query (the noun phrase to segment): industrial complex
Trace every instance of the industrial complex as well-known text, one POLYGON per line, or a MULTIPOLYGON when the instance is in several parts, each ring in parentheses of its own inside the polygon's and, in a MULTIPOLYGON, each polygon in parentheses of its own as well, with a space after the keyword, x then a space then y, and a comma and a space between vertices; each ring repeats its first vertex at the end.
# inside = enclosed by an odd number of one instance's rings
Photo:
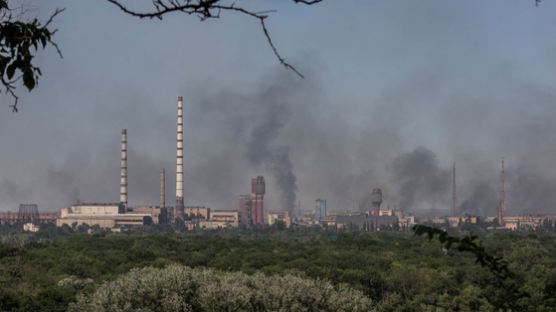
MULTIPOLYGON (((160 172, 160 202, 158 206, 147 205, 131 207, 128 202, 127 130, 123 129, 121 133, 120 186, 119 203, 79 203, 62 209, 57 213, 39 213, 37 204, 21 204, 18 212, 0 212, 0 224, 26 224, 26 230, 36 230, 42 223, 54 223, 58 226, 68 226, 73 227, 83 224, 120 231, 135 225, 142 225, 172 223, 183 223, 184 228, 189 230, 202 229, 266 227, 280 222, 285 226, 315 226, 356 229, 373 231, 385 228, 409 228, 418 222, 436 224, 442 226, 458 226, 466 223, 475 224, 479 223, 479 216, 460 216, 457 210, 456 195, 456 163, 452 169, 452 196, 451 215, 443 218, 433 217, 418 219, 413 215, 397 209, 382 208, 383 192, 379 187, 370 189, 370 201, 365 205, 366 209, 358 212, 330 210, 325 199, 316 199, 314 209, 302 211, 265 211, 264 198, 266 191, 266 183, 263 176, 258 176, 251 179, 251 193, 239 195, 237 210, 214 210, 208 207, 185 206, 184 195, 183 120, 183 98, 179 95, 177 103, 176 195, 174 208, 166 205, 165 178, 166 172, 163 167, 160 172)), ((522 228, 535 228, 546 220, 556 221, 556 215, 534 215, 505 217, 504 158, 501 162, 499 200, 496 217, 488 217, 482 220, 494 224, 493 229, 500 230, 514 230, 522 228)))

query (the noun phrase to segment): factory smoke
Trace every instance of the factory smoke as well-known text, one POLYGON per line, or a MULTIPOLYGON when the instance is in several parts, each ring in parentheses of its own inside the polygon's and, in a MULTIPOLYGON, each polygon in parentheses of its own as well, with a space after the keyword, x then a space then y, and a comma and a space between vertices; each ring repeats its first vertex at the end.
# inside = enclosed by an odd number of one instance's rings
MULTIPOLYGON (((349 108, 357 99, 328 97, 316 71, 301 82, 280 69, 277 74, 269 75, 250 91, 238 91, 195 88, 181 92, 187 105, 184 114, 184 197, 189 205, 205 205, 217 209, 233 209, 238 194, 243 194, 253 176, 263 175, 268 180, 264 208, 291 210, 299 199, 303 208, 312 208, 315 198, 327 197, 329 208, 346 210, 369 209, 371 188, 382 188, 384 206, 396 207, 419 214, 449 214, 451 202, 451 168, 453 160, 458 162, 458 209, 461 214, 495 215, 496 211, 499 159, 506 158, 507 214, 552 212, 556 197, 556 170, 550 166, 556 147, 552 134, 556 129, 552 120, 556 110, 549 104, 556 94, 529 85, 524 93, 514 86, 507 96, 489 101, 489 93, 478 88, 472 97, 464 93, 441 96, 452 82, 435 75, 398 83, 395 87, 382 91, 365 105, 349 108), (530 110, 519 110, 525 102, 530 110), (492 128, 493 123, 500 123, 500 127, 492 128)), ((74 139, 66 137, 60 146, 67 152, 80 145, 81 150, 54 161, 44 168, 29 164, 29 171, 12 172, 7 167, 0 183, 1 209, 12 209, 26 198, 38 202, 41 211, 53 211, 76 201, 118 202, 119 142, 118 132, 124 125, 115 117, 108 141, 87 140, 80 134, 74 139)), ((137 93, 132 99, 108 110, 108 114, 118 116, 123 112, 131 112, 125 125, 137 141, 128 147, 130 204, 158 204, 160 167, 175 167, 175 95, 168 96, 162 109, 149 103, 155 100, 137 93), (137 106, 144 110, 130 109, 137 106)), ((175 177, 168 175, 167 185, 174 185, 175 177)), ((36 142, 46 153, 48 147, 36 142)))
POLYGON ((280 92, 271 88, 265 92, 264 98, 272 100, 266 103, 268 105, 255 120, 255 124, 248 137, 246 149, 249 162, 258 167, 262 164, 271 173, 281 194, 280 199, 282 209, 293 213, 296 198, 297 185, 292 162, 290 158, 290 150, 289 146, 285 145, 276 144, 275 141, 282 131, 289 119, 290 113, 286 103, 280 100, 280 94, 274 94, 274 92, 280 92))
POLYGON ((450 171, 441 167, 435 154, 431 151, 424 147, 418 147, 411 152, 399 156, 393 160, 392 169, 393 182, 399 186, 400 190, 399 208, 403 210, 412 209, 424 210, 428 209, 435 210, 444 210, 448 205, 448 198, 447 194, 450 189, 450 171))

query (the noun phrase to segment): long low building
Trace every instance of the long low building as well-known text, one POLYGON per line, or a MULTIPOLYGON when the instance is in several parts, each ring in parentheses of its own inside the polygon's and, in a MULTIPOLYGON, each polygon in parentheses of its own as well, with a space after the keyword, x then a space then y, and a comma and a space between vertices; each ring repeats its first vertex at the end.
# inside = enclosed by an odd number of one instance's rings
POLYGON ((0 212, 0 224, 12 224, 30 222, 39 224, 52 223, 56 223, 57 217, 58 219, 61 213, 39 213, 37 218, 30 220, 27 218, 22 216, 20 213, 7 211, 8 212, 0 212))
POLYGON ((137 207, 132 207, 130 211, 126 211, 126 215, 129 215, 130 213, 135 214, 140 214, 142 215, 146 214, 150 215, 153 223, 155 224, 164 223, 168 223, 168 211, 167 207, 161 208, 158 206, 135 206, 137 207))
POLYGON ((239 228, 239 211, 235 210, 211 210, 210 208, 202 207, 185 207, 184 212, 185 218, 184 222, 185 226, 188 230, 199 229, 207 229, 230 228, 239 228))
POLYGON ((126 213, 124 206, 119 204, 81 204, 61 209, 60 217, 56 221, 56 226, 62 226, 65 224, 69 226, 85 224, 92 226, 98 225, 103 228, 118 228, 133 225, 146 225, 152 223, 151 213, 126 213))
POLYGON ((210 217, 209 221, 214 222, 222 222, 227 223, 229 227, 237 228, 239 225, 239 212, 235 210, 214 210, 210 212, 210 217))
POLYGON ((351 226, 361 229, 371 230, 372 229, 379 229, 383 226, 391 227, 390 226, 398 225, 398 218, 395 216, 374 216, 368 213, 356 215, 346 216, 342 216, 340 215, 336 217, 336 224, 338 228, 343 228, 351 226))

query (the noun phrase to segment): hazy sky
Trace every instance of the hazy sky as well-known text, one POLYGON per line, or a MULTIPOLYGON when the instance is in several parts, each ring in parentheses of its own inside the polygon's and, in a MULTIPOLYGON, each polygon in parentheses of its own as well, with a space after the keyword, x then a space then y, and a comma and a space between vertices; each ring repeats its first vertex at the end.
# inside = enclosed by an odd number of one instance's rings
POLYGON ((312 208, 316 198, 327 198, 330 210, 366 207, 371 187, 382 187, 386 205, 397 205, 406 210, 444 214, 450 209, 452 161, 458 162, 458 201, 462 212, 495 215, 500 157, 507 159, 507 213, 556 213, 556 3, 546 0, 537 8, 532 0, 422 0, 331 0, 309 7, 284 1, 240 1, 236 4, 255 9, 277 9, 267 21, 270 33, 281 54, 307 77, 303 80, 279 65, 262 34, 257 20, 224 11, 220 19, 200 22, 197 18, 176 13, 162 20, 141 20, 125 15, 107 1, 50 1, 29 1, 44 18, 57 7, 67 8, 54 24, 59 30, 55 37, 65 58, 60 59, 52 48, 38 54, 37 62, 43 73, 37 88, 30 93, 19 87, 20 113, 14 114, 9 110, 10 98, 0 93, 0 211, 16 210, 20 203, 38 203, 40 211, 54 211, 76 202, 116 202, 119 198, 120 129, 128 128, 129 204, 158 204, 158 171, 167 168, 167 203, 173 204, 175 183, 176 96, 184 96, 185 204, 202 205, 217 209, 236 209, 238 194, 249 193, 251 176, 264 175, 267 181, 266 209, 284 209, 292 201, 300 201, 303 209, 312 208))

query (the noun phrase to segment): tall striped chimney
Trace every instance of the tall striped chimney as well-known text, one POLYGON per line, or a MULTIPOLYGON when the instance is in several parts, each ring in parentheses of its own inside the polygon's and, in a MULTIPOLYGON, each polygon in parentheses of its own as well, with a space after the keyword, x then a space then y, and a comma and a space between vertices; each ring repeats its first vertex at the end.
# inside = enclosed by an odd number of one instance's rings
POLYGON ((504 226, 505 224, 504 216, 505 206, 505 186, 504 175, 505 171, 504 164, 504 158, 502 158, 501 161, 500 185, 500 199, 498 209, 498 221, 499 225, 504 226))
POLYGON ((183 219, 184 215, 184 209, 183 186, 183 117, 183 100, 182 96, 178 96, 178 108, 177 131, 177 151, 176 174, 176 205, 175 210, 174 217, 183 219))
POLYGON ((126 129, 123 129, 121 136, 121 172, 120 195, 120 203, 126 207, 127 207, 127 134, 126 129))

